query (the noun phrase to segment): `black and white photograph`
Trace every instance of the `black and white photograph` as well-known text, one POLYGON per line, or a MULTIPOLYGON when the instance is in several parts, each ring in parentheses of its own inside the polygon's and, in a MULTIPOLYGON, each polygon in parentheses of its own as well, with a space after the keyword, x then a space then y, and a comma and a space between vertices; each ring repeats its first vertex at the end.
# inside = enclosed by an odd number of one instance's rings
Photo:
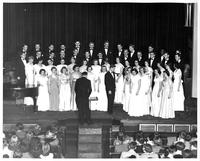
POLYGON ((123 159, 127 158, 146 159, 162 159, 191 158, 196 160, 199 156, 197 151, 198 103, 198 84, 199 40, 200 6, 197 1, 112 1, 10 1, 2 2, 2 85, 2 137, 1 158, 39 158, 43 159, 88 158, 108 158, 123 159))

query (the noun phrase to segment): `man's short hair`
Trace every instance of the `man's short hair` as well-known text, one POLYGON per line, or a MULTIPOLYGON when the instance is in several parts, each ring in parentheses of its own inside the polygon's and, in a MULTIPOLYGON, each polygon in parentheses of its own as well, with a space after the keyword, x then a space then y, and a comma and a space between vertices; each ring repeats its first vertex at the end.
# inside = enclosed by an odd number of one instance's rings
POLYGON ((87 72, 83 72, 82 75, 83 76, 87 76, 87 72))

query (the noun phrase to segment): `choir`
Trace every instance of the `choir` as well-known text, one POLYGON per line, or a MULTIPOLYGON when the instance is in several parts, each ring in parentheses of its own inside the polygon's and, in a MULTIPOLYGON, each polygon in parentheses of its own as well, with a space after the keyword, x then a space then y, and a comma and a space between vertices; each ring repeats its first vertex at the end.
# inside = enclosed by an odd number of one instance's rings
MULTIPOLYGON (((39 93, 37 101, 38 109, 40 111, 71 111, 69 110, 76 111, 77 109, 75 100, 76 94, 74 90, 76 80, 81 77, 81 73, 88 71, 88 79, 91 81, 92 89, 91 97, 97 98, 97 101, 91 101, 91 110, 107 111, 108 102, 106 94, 105 83, 105 75, 108 70, 109 72, 110 65, 115 65, 115 79, 116 89, 114 102, 117 103, 123 104, 123 109, 131 116, 136 116, 151 115, 156 117, 169 118, 175 118, 175 111, 184 111, 184 106, 183 75, 184 65, 181 58, 181 52, 177 50, 173 59, 170 58, 170 54, 162 49, 160 55, 155 52, 153 47, 149 45, 147 54, 135 49, 135 46, 131 44, 128 49, 123 49, 122 44, 117 44, 117 51, 113 52, 110 50, 108 40, 104 44, 104 48, 98 54, 95 49, 94 42, 90 42, 88 50, 84 52, 82 49, 81 43, 77 41, 73 50, 72 54, 66 53, 67 51, 65 45, 60 45, 60 51, 57 55, 54 50, 54 45, 50 44, 47 54, 41 53, 40 44, 36 44, 34 53, 30 54, 28 51, 28 46, 25 44, 22 51, 26 57, 25 68, 26 81, 25 79, 26 87, 39 86, 39 93)), ((29 105, 33 104, 33 100, 26 97, 24 101, 25 104, 29 105)))

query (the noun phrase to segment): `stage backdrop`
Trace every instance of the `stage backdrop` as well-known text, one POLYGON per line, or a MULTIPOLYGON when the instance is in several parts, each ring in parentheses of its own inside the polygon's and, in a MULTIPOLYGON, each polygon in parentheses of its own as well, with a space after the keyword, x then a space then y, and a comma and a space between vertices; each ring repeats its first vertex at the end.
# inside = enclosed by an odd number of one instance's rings
POLYGON ((94 41, 96 46, 100 51, 103 47, 103 43, 105 40, 109 40, 112 49, 116 49, 116 43, 128 44, 131 43, 135 44, 137 49, 147 48, 150 43, 157 49, 164 48, 174 52, 175 49, 180 48, 187 56, 188 44, 188 38, 191 33, 188 29, 184 27, 185 22, 185 5, 180 3, 168 4, 161 3, 159 4, 125 3, 98 3, 94 4, 66 3, 4 3, 3 7, 3 33, 4 61, 7 61, 16 55, 17 51, 21 48, 23 44, 28 44, 31 51, 33 48, 35 43, 40 43, 42 47, 42 50, 47 48, 50 43, 54 44, 57 51, 60 44, 65 44, 68 48, 72 48, 75 41, 79 40, 85 49, 88 45, 88 41, 94 41))

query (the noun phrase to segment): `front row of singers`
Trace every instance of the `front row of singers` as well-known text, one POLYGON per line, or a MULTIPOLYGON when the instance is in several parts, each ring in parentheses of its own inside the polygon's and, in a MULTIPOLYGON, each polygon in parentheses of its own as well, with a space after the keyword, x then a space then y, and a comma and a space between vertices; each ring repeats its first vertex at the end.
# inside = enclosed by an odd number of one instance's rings
MULTIPOLYGON (((125 68, 120 62, 120 58, 116 58, 116 62, 114 71, 115 85, 115 93, 114 102, 123 104, 123 109, 131 116, 136 116, 151 115, 164 118, 171 118, 175 117, 175 111, 184 111, 184 96, 182 83, 181 79, 182 75, 179 64, 174 63, 174 70, 173 72, 168 64, 164 69, 158 62, 158 69, 152 70, 147 61, 145 63, 145 67, 136 66, 132 68, 128 64, 125 68)), ((94 65, 90 66, 84 65, 80 67, 74 64, 73 66, 68 65, 58 66, 45 66, 39 63, 33 67, 31 56, 25 67, 26 75, 26 84, 36 84, 39 88, 39 93, 37 101, 38 109, 40 111, 73 111, 77 110, 75 99, 76 98, 75 87, 76 80, 81 77, 81 72, 87 71, 87 78, 91 81, 92 91, 90 97, 96 97, 97 101, 91 101, 90 110, 107 111, 109 104, 107 96, 105 81, 105 74, 110 71, 109 66, 104 65, 100 67, 94 60, 94 65)), ((24 103, 28 105, 32 104, 32 99, 26 96, 24 103)))

